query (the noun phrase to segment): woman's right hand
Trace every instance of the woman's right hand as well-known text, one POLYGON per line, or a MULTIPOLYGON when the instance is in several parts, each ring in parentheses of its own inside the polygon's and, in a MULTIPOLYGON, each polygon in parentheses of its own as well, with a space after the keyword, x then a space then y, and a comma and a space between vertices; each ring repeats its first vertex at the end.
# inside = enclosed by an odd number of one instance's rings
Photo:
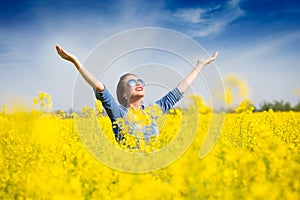
POLYGON ((59 45, 56 45, 56 49, 58 54, 64 59, 69 61, 73 63, 76 62, 77 58, 77 57, 64 51, 59 45))

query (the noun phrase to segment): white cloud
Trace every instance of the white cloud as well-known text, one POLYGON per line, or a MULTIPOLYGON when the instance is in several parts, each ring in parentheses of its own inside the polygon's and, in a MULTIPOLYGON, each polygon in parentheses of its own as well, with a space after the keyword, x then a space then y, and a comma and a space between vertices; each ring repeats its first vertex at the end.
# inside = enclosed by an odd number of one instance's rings
POLYGON ((192 37, 203 37, 207 36, 221 32, 225 28, 232 22, 243 15, 244 11, 239 7, 240 0, 232 0, 227 2, 223 5, 220 4, 212 7, 206 8, 199 8, 179 9, 173 13, 174 19, 171 20, 175 21, 178 20, 182 22, 181 27, 186 30, 192 37))
POLYGON ((204 9, 198 8, 195 9, 193 8, 189 9, 181 9, 175 12, 174 15, 175 18, 180 20, 181 21, 191 23, 198 23, 207 21, 206 19, 202 18, 202 14, 206 12, 204 9))

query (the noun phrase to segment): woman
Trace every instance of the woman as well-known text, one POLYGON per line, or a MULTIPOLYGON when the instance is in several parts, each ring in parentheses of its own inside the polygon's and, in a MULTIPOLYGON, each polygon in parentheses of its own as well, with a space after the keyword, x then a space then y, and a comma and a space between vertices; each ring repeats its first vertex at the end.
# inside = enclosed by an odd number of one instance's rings
MULTIPOLYGON (((81 63, 76 56, 66 52, 58 45, 56 45, 56 49, 58 54, 64 59, 73 63, 82 76, 87 82, 94 90, 97 99, 101 101, 112 123, 116 122, 117 119, 125 117, 128 112, 128 108, 137 109, 144 109, 144 106, 142 104, 143 97, 145 96, 145 84, 143 80, 138 78, 136 75, 128 73, 120 77, 117 87, 117 98, 120 105, 118 105, 103 83, 97 80, 81 63)), ((161 107, 164 113, 171 109, 182 97, 184 93, 188 90, 191 85, 195 80, 203 67, 208 64, 212 62, 217 56, 218 52, 215 52, 212 57, 206 60, 198 60, 197 64, 193 70, 179 83, 177 87, 172 90, 159 100, 155 103, 161 107)), ((155 121, 153 119, 150 129, 146 128, 149 130, 144 132, 144 137, 148 138, 158 133, 155 121)), ((120 128, 113 125, 113 130, 116 139, 119 143, 123 137, 120 133, 120 128)), ((134 123, 133 127, 138 127, 138 125, 134 123)))

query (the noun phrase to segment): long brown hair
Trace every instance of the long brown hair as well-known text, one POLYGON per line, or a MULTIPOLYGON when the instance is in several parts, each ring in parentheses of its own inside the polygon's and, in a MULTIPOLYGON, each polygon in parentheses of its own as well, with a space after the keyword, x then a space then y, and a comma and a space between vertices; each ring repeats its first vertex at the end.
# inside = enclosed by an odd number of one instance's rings
POLYGON ((117 90, 116 90, 118 102, 125 107, 127 107, 127 103, 128 103, 126 98, 124 96, 125 86, 124 88, 124 83, 123 83, 125 78, 128 76, 133 75, 131 76, 136 76, 135 74, 127 73, 121 76, 117 85, 117 90))

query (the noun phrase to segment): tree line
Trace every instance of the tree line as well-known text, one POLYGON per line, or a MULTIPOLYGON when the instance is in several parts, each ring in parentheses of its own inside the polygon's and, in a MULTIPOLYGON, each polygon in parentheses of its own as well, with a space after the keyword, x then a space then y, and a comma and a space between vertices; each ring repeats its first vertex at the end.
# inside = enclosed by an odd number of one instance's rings
POLYGON ((274 111, 295 111, 299 112, 300 110, 300 100, 296 105, 292 106, 289 102, 286 102, 282 100, 274 100, 273 102, 269 102, 265 101, 259 104, 259 108, 255 107, 254 111, 258 112, 265 111, 269 111, 267 110, 272 109, 274 111))

